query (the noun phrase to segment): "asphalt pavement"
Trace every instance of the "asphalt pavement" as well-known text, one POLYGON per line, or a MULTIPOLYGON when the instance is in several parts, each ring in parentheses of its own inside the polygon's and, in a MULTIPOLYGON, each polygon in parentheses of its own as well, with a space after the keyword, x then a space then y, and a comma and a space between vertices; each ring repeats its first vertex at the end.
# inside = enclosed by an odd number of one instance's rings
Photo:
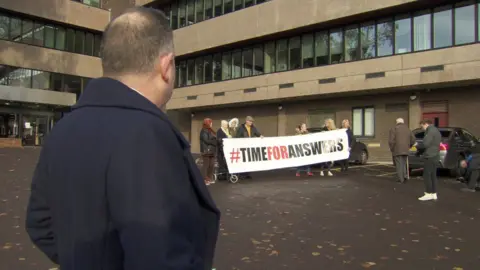
MULTIPOLYGON (((393 166, 377 164, 352 167, 348 173, 335 172, 333 177, 320 177, 317 170, 314 177, 297 178, 292 170, 252 173, 253 179, 243 180, 236 184, 220 182, 208 187, 222 212, 221 229, 216 253, 215 266, 217 270, 267 270, 290 269, 296 270, 339 269, 457 269, 480 269, 480 193, 464 193, 460 191, 461 185, 447 177, 440 177, 439 200, 435 202, 420 202, 416 199, 423 194, 423 184, 419 174, 413 176, 408 184, 396 184, 393 166)), ((24 230, 25 211, 31 178, 39 151, 30 149, 0 149, 0 270, 56 269, 32 244, 24 230)))

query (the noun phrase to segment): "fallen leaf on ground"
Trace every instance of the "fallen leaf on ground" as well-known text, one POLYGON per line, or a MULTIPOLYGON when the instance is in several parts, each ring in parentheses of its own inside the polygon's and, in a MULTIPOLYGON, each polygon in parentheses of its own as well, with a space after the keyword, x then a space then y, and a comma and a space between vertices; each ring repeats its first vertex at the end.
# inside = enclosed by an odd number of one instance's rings
POLYGON ((463 270, 463 268, 459 267, 454 267, 453 270, 463 270))
POLYGON ((389 258, 390 257, 383 256, 379 258, 382 260, 388 260, 389 258))
POLYGON ((244 257, 240 260, 245 261, 250 260, 250 258, 248 257, 244 257))
POLYGON ((397 247, 399 245, 393 244, 389 245, 392 247, 397 247))
POLYGON ((317 256, 322 255, 318 252, 312 252, 313 257, 314 256, 317 256))
POLYGON ((448 257, 440 255, 435 256, 437 257, 431 258, 434 260, 439 261, 443 259, 448 259, 448 257))
POLYGON ((450 248, 448 247, 443 248, 446 250, 450 250, 450 248))
POLYGON ((317 245, 318 250, 319 249, 322 249, 323 247, 319 245, 317 245))
POLYGON ((19 261, 25 261, 27 259, 23 258, 18 258, 19 261))
POLYGON ((421 241, 417 240, 412 240, 412 242, 413 242, 417 243, 421 241))
POLYGON ((6 213, 0 213, 0 218, 2 216, 6 216, 8 214, 6 213))
POLYGON ((402 258, 397 258, 397 260, 401 261, 405 260, 402 258))
POLYGON ((374 262, 364 262, 366 263, 362 263, 361 266, 365 268, 369 268, 376 265, 376 263, 374 262))
POLYGON ((269 240, 262 240, 263 242, 268 243, 271 241, 269 240))
POLYGON ((271 223, 271 220, 269 220, 266 222, 267 224, 271 223))
POLYGON ((252 238, 251 237, 251 241, 254 245, 258 245, 262 243, 258 241, 252 238))
POLYGON ((455 249, 455 252, 460 252, 462 250, 458 249, 455 249))
POLYGON ((384 228, 381 228, 382 231, 386 231, 388 229, 384 228))
POLYGON ((408 251, 407 250, 403 250, 400 252, 404 253, 408 253, 408 251))
POLYGON ((344 248, 339 248, 336 250, 340 251, 344 251, 344 248))
POLYGON ((228 236, 228 233, 222 233, 223 236, 228 236))
POLYGON ((268 255, 271 256, 275 255, 278 256, 279 254, 279 252, 275 250, 272 250, 270 254, 268 255))

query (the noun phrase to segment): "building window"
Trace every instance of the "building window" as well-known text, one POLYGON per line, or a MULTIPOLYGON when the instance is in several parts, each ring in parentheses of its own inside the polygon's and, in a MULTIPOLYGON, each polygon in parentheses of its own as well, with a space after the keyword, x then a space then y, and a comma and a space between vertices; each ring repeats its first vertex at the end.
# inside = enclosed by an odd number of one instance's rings
POLYGON ((457 4, 455 11, 455 45, 467 44, 475 41, 475 5, 471 4, 470 5, 471 1, 468 1, 457 4))
POLYGON ((243 77, 253 76, 253 49, 247 49, 245 50, 244 50, 242 55, 243 61, 243 77))
POLYGON ((239 50, 232 53, 232 78, 240 78, 242 75, 242 52, 239 50))
POLYGON ((254 0, 245 0, 245 8, 250 7, 254 5, 254 0))
POLYGON ((33 22, 30 20, 25 19, 23 20, 22 21, 22 35, 21 42, 24 43, 28 44, 32 44, 33 40, 33 22))
POLYGON ((264 54, 265 73, 271 73, 276 71, 275 50, 275 42, 274 41, 272 42, 265 43, 264 54))
POLYGON ((428 12, 422 12, 414 17, 413 20, 414 47, 414 51, 421 51, 431 49, 431 14, 428 12))
POLYGON ((68 75, 64 75, 64 82, 62 92, 65 92, 72 93, 76 94, 77 99, 79 98, 82 90, 82 82, 80 77, 76 76, 68 75))
POLYGON ((375 126, 375 111, 373 107, 365 107, 363 108, 355 108, 352 110, 353 118, 352 123, 353 127, 352 128, 354 136, 365 137, 373 137, 375 134, 374 130, 375 126))
POLYGON ((8 81, 10 86, 12 86, 30 88, 32 87, 32 70, 23 68, 12 68, 9 74, 9 76, 8 81))
POLYGON ((264 63, 263 48, 261 45, 254 47, 254 75, 259 75, 263 74, 264 68, 264 63))
POLYGON ((44 43, 45 28, 44 24, 39 22, 35 22, 34 24, 33 33, 33 40, 32 44, 34 45, 41 46, 45 46, 44 43))
POLYGON ((179 0, 178 14, 179 20, 179 27, 185 27, 186 25, 186 0, 179 0))
POLYGON ((85 34, 83 31, 77 31, 79 30, 75 31, 75 52, 78 53, 84 53, 85 34))
POLYGON ((100 0, 74 0, 72 1, 78 2, 91 6, 95 7, 100 8, 101 6, 100 0))
POLYGON ((191 25, 195 23, 195 0, 186 0, 187 2, 186 12, 187 16, 187 25, 185 26, 191 25))
POLYGON ((244 5, 243 7, 243 1, 245 0, 234 0, 235 4, 235 11, 237 11, 243 9, 244 5))
POLYGON ((204 66, 203 57, 200 57, 195 60, 195 84, 200 84, 204 83, 204 66))
POLYGON ((186 61, 181 61, 179 67, 179 83, 178 81, 179 87, 181 87, 186 86, 187 76, 187 66, 186 61))
POLYGON ((174 88, 178 88, 179 86, 180 69, 180 66, 177 64, 175 67, 175 72, 176 74, 174 84, 174 88))
POLYGON ((204 57, 204 81, 205 83, 209 83, 212 82, 212 78, 213 74, 212 75, 213 70, 212 59, 212 55, 209 55, 204 57))
POLYGON ((10 40, 15 41, 20 41, 21 39, 21 34, 22 22, 20 19, 16 18, 11 18, 10 23, 10 32, 9 30, 10 36, 10 40))
POLYGON ((289 39, 289 51, 288 49, 289 68, 290 70, 299 69, 302 67, 301 64, 302 63, 301 56, 301 41, 300 37, 294 37, 289 39))
POLYGON ((200 22, 204 20, 204 5, 203 0, 196 0, 196 22, 200 22))
POLYGON ((361 56, 362 59, 367 59, 372 58, 376 56, 376 28, 374 23, 368 23, 370 24, 363 25, 360 30, 361 56))
POLYGON ((382 56, 388 56, 393 54, 393 41, 394 33, 393 22, 389 21, 385 21, 377 23, 376 36, 377 34, 377 54, 379 57, 382 56))
POLYGON ((55 46, 55 29, 54 27, 50 25, 46 25, 45 28, 45 37, 44 46, 48 48, 54 48, 55 46))
POLYGON ((287 43, 289 42, 285 39, 276 42, 276 72, 285 71, 288 69, 288 65, 287 61, 288 57, 288 48, 287 43))
POLYGON ((222 57, 222 80, 228 80, 232 78, 232 57, 231 52, 226 52, 228 53, 224 53, 222 57))
POLYGON ((397 54, 401 54, 411 52, 411 18, 409 17, 404 17, 406 16, 398 18, 395 22, 395 53, 397 54))
POLYGON ((86 33, 85 40, 85 44, 84 53, 91 56, 93 55, 94 41, 94 35, 90 33, 86 33))
POLYGON ((171 7, 171 17, 170 22, 172 29, 177 29, 178 27, 178 10, 177 1, 173 1, 171 7))
POLYGON ((340 63, 344 61, 344 57, 343 36, 343 31, 341 30, 332 30, 330 34, 330 63, 333 64, 340 63))
POLYGON ((66 51, 73 52, 75 52, 75 31, 72 29, 67 29, 66 34, 66 39, 65 43, 66 47, 65 46, 66 51))
POLYGON ((214 55, 213 60, 213 81, 216 82, 221 81, 222 79, 222 54, 218 53, 214 55))
POLYGON ((324 126, 325 122, 325 120, 330 119, 335 119, 335 112, 330 110, 309 110, 307 116, 307 125, 310 127, 315 128, 319 128, 324 126))
POLYGON ((187 76, 186 81, 186 86, 189 86, 194 84, 195 78, 195 60, 193 59, 191 59, 187 61, 186 76, 187 76))
POLYGON ((214 9, 214 15, 215 17, 223 15, 223 4, 222 0, 213 0, 215 1, 214 6, 215 4, 214 9))
MULTIPOLYGON (((55 36, 56 34, 55 41, 55 48, 59 50, 65 50, 66 48, 66 30, 62 27, 56 27, 55 36)), ((73 37, 73 33, 71 33, 71 37, 73 37)), ((73 42, 72 40, 72 43, 69 45, 72 46, 73 42)))
POLYGON ((0 14, 0 39, 8 39, 9 37, 9 24, 10 20, 9 17, 4 15, 0 14))
POLYGON ((61 74, 56 73, 52 73, 51 76, 51 80, 50 85, 52 90, 57 91, 62 91, 63 81, 63 75, 61 74))
POLYGON ((233 12, 233 0, 224 0, 224 14, 227 14, 233 12))
POLYGON ((350 61, 354 61, 359 59, 359 43, 358 45, 359 37, 359 32, 358 27, 354 26, 356 27, 352 27, 345 30, 345 60, 346 62, 350 61))
POLYGON ((102 36, 100 35, 95 35, 94 38, 94 46, 93 55, 98 57, 100 56, 100 52, 101 42, 102 36))
POLYGON ((452 22, 452 10, 450 6, 444 7, 435 9, 435 13, 433 15, 433 27, 434 45, 433 43, 434 48, 441 48, 445 47, 452 46, 452 31, 453 27, 452 22))
POLYGON ((213 16, 213 0, 205 0, 205 20, 211 19, 213 16))
POLYGON ((315 65, 318 66, 328 65, 329 63, 329 37, 327 32, 326 31, 324 32, 319 32, 315 33, 315 65))
POLYGON ((306 34, 302 36, 302 67, 304 68, 313 67, 314 65, 314 38, 313 34, 306 34))
POLYGON ((50 74, 49 72, 34 70, 32 72, 32 88, 37 89, 47 90, 51 89, 50 86, 50 74))

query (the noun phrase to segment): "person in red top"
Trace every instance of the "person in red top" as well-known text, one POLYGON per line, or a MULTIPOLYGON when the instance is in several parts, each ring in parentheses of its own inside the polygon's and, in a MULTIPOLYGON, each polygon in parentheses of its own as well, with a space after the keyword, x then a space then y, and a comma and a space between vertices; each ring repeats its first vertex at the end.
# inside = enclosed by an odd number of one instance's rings
POLYGON ((217 141, 216 134, 212 128, 213 124, 212 120, 209 118, 205 118, 203 122, 203 126, 200 135, 200 148, 203 161, 202 172, 206 185, 209 185, 215 182, 211 179, 213 179, 215 156, 217 149, 217 141))

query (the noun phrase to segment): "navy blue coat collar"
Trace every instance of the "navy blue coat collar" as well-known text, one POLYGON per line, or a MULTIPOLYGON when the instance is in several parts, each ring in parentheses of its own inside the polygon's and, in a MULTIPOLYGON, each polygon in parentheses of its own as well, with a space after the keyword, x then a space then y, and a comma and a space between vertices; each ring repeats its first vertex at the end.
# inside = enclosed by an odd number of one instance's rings
POLYGON ((71 108, 74 110, 86 107, 113 107, 144 111, 154 115, 171 126, 179 140, 183 148, 190 148, 190 145, 183 136, 171 122, 168 118, 166 114, 150 101, 129 87, 119 81, 109 78, 102 78, 94 79, 90 81, 77 103, 71 108))

